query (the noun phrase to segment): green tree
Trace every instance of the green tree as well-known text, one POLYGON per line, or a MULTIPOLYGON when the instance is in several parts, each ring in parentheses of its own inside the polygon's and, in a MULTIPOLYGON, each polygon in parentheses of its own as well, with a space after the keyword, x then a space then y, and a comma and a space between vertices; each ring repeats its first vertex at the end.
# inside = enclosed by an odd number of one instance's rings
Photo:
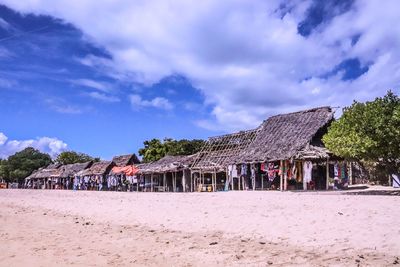
POLYGON ((343 109, 343 115, 329 127, 328 133, 323 137, 323 141, 327 148, 335 154, 345 158, 376 162, 380 167, 384 168, 387 174, 399 172, 400 166, 400 98, 389 90, 384 97, 377 98, 372 102, 361 103, 354 101, 352 105, 343 109))
POLYGON ((70 164, 78 163, 82 163, 90 161, 97 161, 101 160, 98 158, 94 158, 86 154, 73 151, 64 151, 58 155, 55 161, 57 163, 59 163, 63 165, 70 164))
POLYGON ((199 139, 189 140, 184 139, 182 140, 175 140, 170 138, 166 138, 162 141, 158 139, 153 139, 149 141, 144 141, 144 148, 139 150, 139 155, 143 157, 143 162, 150 162, 158 160, 167 155, 173 155, 171 156, 182 155, 190 155, 195 153, 199 151, 203 145, 205 141, 199 139))
POLYGON ((25 178, 30 175, 33 171, 46 166, 52 163, 51 157, 47 153, 42 153, 38 150, 31 147, 28 147, 21 151, 16 153, 8 158, 7 160, 2 162, 2 172, 6 173, 5 180, 8 182, 14 182, 23 183, 24 179, 25 178))

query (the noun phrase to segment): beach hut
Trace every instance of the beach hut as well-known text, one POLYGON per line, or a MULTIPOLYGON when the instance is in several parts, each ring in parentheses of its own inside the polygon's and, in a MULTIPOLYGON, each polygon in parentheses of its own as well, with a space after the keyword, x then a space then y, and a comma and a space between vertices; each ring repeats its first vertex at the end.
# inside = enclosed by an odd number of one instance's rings
POLYGON ((74 181, 73 185, 74 189, 89 190, 103 190, 103 188, 107 188, 107 176, 111 170, 115 165, 115 163, 111 161, 102 161, 94 163, 88 168, 78 172, 75 174, 74 181))
POLYGON ((200 191, 210 191, 234 189, 250 189, 254 190, 273 189, 287 190, 302 189, 326 189, 334 184, 334 179, 344 180, 348 175, 348 165, 330 153, 324 146, 322 142, 322 136, 326 133, 329 126, 334 119, 334 110, 328 106, 273 116, 264 121, 258 128, 249 131, 209 138, 196 159, 192 167, 192 175, 193 187, 200 191), (207 184, 206 174, 209 175, 207 184))
POLYGON ((185 192, 190 191, 190 185, 189 181, 190 173, 190 167, 194 161, 196 155, 186 155, 172 156, 168 155, 155 162, 141 164, 137 165, 138 173, 140 176, 142 188, 144 190, 153 192, 154 191, 161 192, 165 191, 176 192, 185 192))
POLYGON ((25 178, 25 183, 26 187, 30 188, 41 189, 56 189, 57 179, 61 170, 60 171, 61 164, 53 163, 55 164, 51 164, 44 168, 40 168, 39 170, 33 172, 32 174, 25 178))
POLYGON ((121 155, 113 157, 112 162, 114 162, 116 167, 126 167, 124 166, 139 164, 140 162, 140 161, 136 155, 137 154, 129 154, 127 155, 121 155))
POLYGON ((86 169, 90 167, 93 163, 92 161, 88 161, 90 162, 80 163, 70 164, 64 165, 59 168, 60 170, 58 178, 60 183, 60 189, 72 189, 73 181, 74 183, 74 178, 77 173, 86 169))

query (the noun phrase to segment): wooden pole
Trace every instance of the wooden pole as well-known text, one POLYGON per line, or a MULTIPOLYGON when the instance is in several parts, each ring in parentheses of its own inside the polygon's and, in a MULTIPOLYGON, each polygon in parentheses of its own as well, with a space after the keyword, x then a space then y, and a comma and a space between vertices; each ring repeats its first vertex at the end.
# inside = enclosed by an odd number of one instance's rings
POLYGON ((327 158, 326 163, 326 190, 330 189, 329 188, 329 158, 327 158))
POLYGON ((166 174, 164 171, 163 176, 163 185, 164 191, 165 193, 167 188, 166 185, 166 174))
POLYGON ((349 164, 349 170, 348 174, 349 178, 349 185, 352 185, 353 184, 353 180, 352 165, 352 161, 350 161, 349 164))
POLYGON ((283 173, 284 171, 283 166, 283 162, 281 159, 280 164, 280 191, 283 191, 283 177, 284 173, 283 173))
POLYGON ((176 192, 176 172, 173 172, 173 192, 176 192))
POLYGON ((190 192, 193 192, 193 174, 191 169, 190 172, 190 192))
POLYGON ((153 192, 153 173, 151 173, 151 192, 153 192))
POLYGON ((186 192, 186 180, 185 169, 183 169, 182 172, 182 184, 183 192, 186 192))
POLYGON ((287 188, 287 181, 288 183, 287 178, 288 165, 286 159, 284 162, 284 173, 283 177, 284 181, 284 189, 286 192, 287 188))

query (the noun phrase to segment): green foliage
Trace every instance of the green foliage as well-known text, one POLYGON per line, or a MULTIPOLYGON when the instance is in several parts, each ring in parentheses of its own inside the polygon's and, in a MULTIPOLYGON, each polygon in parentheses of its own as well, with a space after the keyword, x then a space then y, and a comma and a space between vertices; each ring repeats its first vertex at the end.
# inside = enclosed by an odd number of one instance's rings
POLYGON ((16 153, 8 158, 7 160, 2 160, 0 168, 0 176, 8 182, 16 182, 23 183, 24 178, 30 175, 33 171, 46 166, 52 163, 51 157, 47 154, 39 151, 29 146, 28 148, 16 153))
POLYGON ((74 151, 66 151, 59 154, 56 159, 55 162, 59 163, 63 165, 70 164, 78 163, 82 163, 90 161, 96 161, 96 162, 100 160, 99 158, 94 158, 88 155, 83 153, 79 153, 74 151))
POLYGON ((192 140, 185 140, 187 139, 179 140, 175 140, 170 138, 166 138, 162 141, 158 139, 153 139, 149 141, 144 141, 144 148, 139 150, 139 155, 143 157, 143 162, 150 162, 158 160, 167 155, 173 155, 171 156, 180 155, 190 155, 195 153, 199 151, 204 143, 204 141, 196 139, 192 140))
POLYGON ((342 117, 338 120, 332 123, 327 134, 323 137, 323 141, 327 148, 335 154, 345 158, 356 159, 376 162, 385 168, 388 173, 399 172, 400 146, 400 98, 392 92, 390 90, 384 97, 378 98, 371 102, 361 103, 355 101, 350 107, 344 108, 342 117))

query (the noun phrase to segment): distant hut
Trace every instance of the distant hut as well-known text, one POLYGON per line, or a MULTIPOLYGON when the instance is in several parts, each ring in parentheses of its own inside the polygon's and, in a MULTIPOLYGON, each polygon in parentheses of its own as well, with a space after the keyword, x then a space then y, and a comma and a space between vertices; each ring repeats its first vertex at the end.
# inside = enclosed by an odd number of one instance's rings
POLYGON ((132 191, 136 188, 137 190, 137 185, 135 186, 133 185, 137 184, 137 179, 135 175, 137 171, 136 165, 141 162, 135 154, 129 154, 127 155, 121 155, 113 157, 112 161, 115 165, 111 170, 108 175, 106 179, 107 179, 107 187, 109 190, 124 191, 132 191))
MULTIPOLYGON (((323 146, 322 137, 327 131, 328 127, 334 119, 334 113, 331 107, 321 107, 292 113, 273 116, 264 121, 258 128, 250 131, 210 138, 201 150, 192 167, 192 178, 194 187, 199 190, 207 190, 211 191, 233 189, 279 189, 283 190, 290 189, 328 189, 330 173, 329 160, 333 155, 323 146), (218 184, 217 179, 218 175, 225 184, 218 184)), ((343 170, 346 166, 342 165, 341 169, 343 170)), ((337 168, 333 165, 331 169, 337 168)))
POLYGON ((190 168, 194 161, 196 155, 188 155, 172 156, 168 155, 155 162, 141 164, 137 165, 138 169, 139 169, 138 174, 140 174, 143 183, 142 183, 145 190, 162 192, 160 191, 185 192, 190 191, 190 179, 189 181, 190 173, 190 168))
POLYGON ((86 169, 90 167, 93 163, 92 161, 88 161, 90 162, 80 163, 70 164, 64 165, 60 167, 61 172, 59 174, 60 183, 60 187, 63 189, 72 189, 73 182, 74 178, 77 173, 86 169))
POLYGON ((55 189, 56 187, 56 178, 59 174, 61 170, 60 171, 61 164, 58 164, 54 163, 56 164, 51 164, 44 168, 40 168, 39 170, 33 172, 32 174, 25 178, 25 183, 26 187, 32 188, 43 189, 55 189))
POLYGON ((129 154, 127 155, 121 155, 113 157, 112 162, 114 162, 116 167, 124 167, 130 165, 139 164, 140 162, 140 161, 136 155, 137 154, 129 154))
POLYGON ((108 174, 115 165, 115 163, 111 161, 99 161, 101 162, 96 162, 92 164, 89 168, 83 170, 76 173, 74 180, 74 189, 93 190, 102 190, 107 184, 107 180, 106 178, 108 174))

